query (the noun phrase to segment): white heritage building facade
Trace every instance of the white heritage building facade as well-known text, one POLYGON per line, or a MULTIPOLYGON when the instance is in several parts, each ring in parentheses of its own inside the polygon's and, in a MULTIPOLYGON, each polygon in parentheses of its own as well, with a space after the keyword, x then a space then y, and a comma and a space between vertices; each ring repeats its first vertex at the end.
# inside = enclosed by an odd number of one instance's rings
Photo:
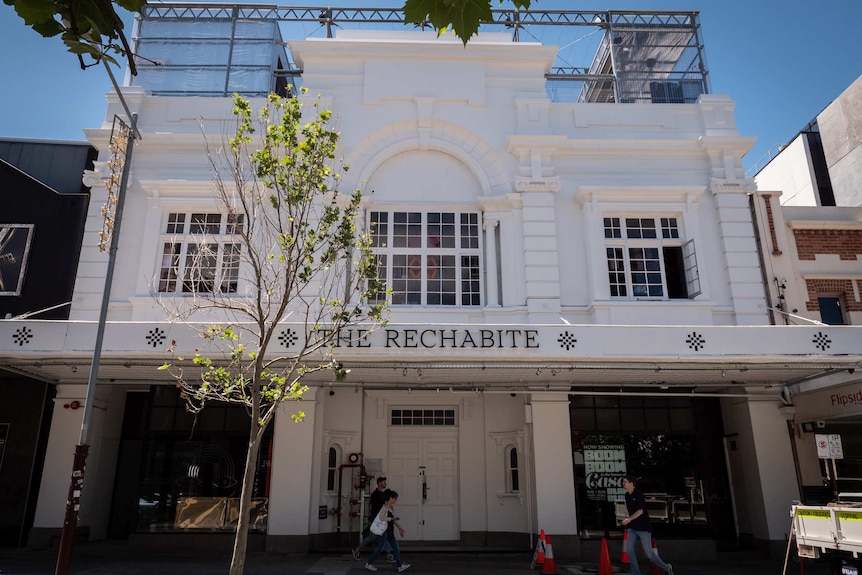
MULTIPOLYGON (((344 382, 314 381, 301 406, 307 420, 294 425, 287 405, 263 448, 254 496, 259 502, 255 540, 275 551, 347 547, 361 527, 359 502, 381 474, 400 495, 398 507, 408 541, 530 548, 539 529, 552 535, 557 555, 578 555, 607 533, 621 538, 618 521, 622 474, 638 474, 668 558, 692 549, 705 557, 724 541, 784 546, 789 506, 799 495, 782 392, 789 381, 859 364, 862 334, 854 327, 770 325, 749 200, 754 184, 744 176, 741 158, 754 142, 735 128, 733 99, 708 93, 697 14, 590 13, 579 20, 600 26, 595 62, 567 85, 576 87, 568 102, 556 90, 558 48, 486 30, 467 45, 431 32, 337 30, 335 37, 289 40, 284 48, 275 18, 225 5, 198 14, 168 4, 151 7, 137 29, 137 51, 162 66, 146 65, 121 91, 143 134, 134 150, 92 425, 80 523, 93 538, 229 532, 245 446, 247 415, 213 405, 194 423, 165 373, 157 371, 172 340, 188 352, 199 342, 191 326, 168 323, 153 297, 183 298, 182 281, 162 281, 173 260, 179 268, 201 234, 223 252, 230 243, 230 221, 217 211, 200 127, 219 138, 230 115, 231 92, 282 90, 296 78, 336 114, 348 173, 342 189, 364 189, 364 225, 374 224, 392 296, 390 324, 356 343, 348 336, 335 355, 351 371, 344 382)), ((31 544, 54 536, 61 528, 72 458, 82 419, 73 402, 83 402, 108 260, 97 247, 106 188, 95 185, 69 322, 0 321, 0 354, 10 368, 55 382, 57 392, 31 544)), ((112 118, 125 113, 117 96, 109 93, 106 122, 86 132, 106 171, 112 118)), ((289 350, 307 327, 287 322, 275 347, 289 350)), ((221 281, 243 277, 223 261, 216 266, 221 281)))

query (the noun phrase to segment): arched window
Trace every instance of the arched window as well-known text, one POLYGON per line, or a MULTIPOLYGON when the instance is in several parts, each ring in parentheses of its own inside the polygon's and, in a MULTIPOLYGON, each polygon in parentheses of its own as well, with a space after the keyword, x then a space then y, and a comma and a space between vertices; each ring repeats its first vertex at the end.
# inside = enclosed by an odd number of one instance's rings
POLYGON ((506 488, 509 493, 519 493, 519 465, 517 448, 512 445, 508 445, 505 451, 506 465, 507 483, 506 488))
POLYGON ((341 457, 339 448, 337 446, 333 446, 328 449, 327 470, 327 491, 331 492, 336 490, 337 475, 341 457))

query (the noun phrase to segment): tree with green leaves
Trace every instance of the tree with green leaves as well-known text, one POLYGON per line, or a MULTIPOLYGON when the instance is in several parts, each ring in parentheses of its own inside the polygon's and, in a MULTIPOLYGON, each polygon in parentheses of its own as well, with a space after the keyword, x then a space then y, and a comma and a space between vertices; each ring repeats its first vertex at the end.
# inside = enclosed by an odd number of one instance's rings
MULTIPOLYGON (((243 406, 250 417, 250 433, 241 489, 239 519, 229 574, 240 575, 244 568, 257 459, 265 431, 284 402, 301 401, 309 376, 329 372, 332 380, 343 380, 347 371, 332 354, 341 329, 358 325, 370 330, 385 323, 385 288, 378 280, 369 235, 356 224, 361 193, 339 194, 340 172, 334 167, 339 134, 332 127, 332 114, 315 103, 313 118, 303 113, 304 93, 286 99, 272 93, 257 114, 246 99, 234 96, 235 132, 216 149, 205 143, 213 178, 216 199, 227 220, 232 244, 224 251, 202 239, 193 250, 193 263, 175 276, 193 296, 174 303, 174 318, 192 325, 203 316, 201 345, 172 341, 170 362, 160 368, 171 372, 189 411, 197 415, 213 401, 243 406), (289 350, 282 350, 277 341, 286 321, 305 327, 289 350), (201 350, 181 358, 179 346, 201 350), (220 259, 223 272, 218 281, 213 274, 220 259), (238 270, 226 282, 224 269, 238 270)), ((291 417, 299 423, 305 415, 300 410, 291 417)))
MULTIPOLYGON (((104 61, 117 63, 112 54, 127 59, 131 74, 136 75, 136 66, 125 34, 123 21, 117 14, 117 7, 132 12, 140 12, 148 0, 3 0, 6 4, 11 5, 26 24, 45 37, 53 37, 59 35, 70 52, 77 55, 82 68, 104 61)), ((466 44, 477 32, 481 21, 492 21, 492 7, 495 0, 405 0, 403 8, 405 24, 431 25, 440 32, 450 29, 466 44)), ((516 9, 529 9, 532 0, 510 0, 516 9)), ((497 0, 499 6, 507 0, 497 0)))

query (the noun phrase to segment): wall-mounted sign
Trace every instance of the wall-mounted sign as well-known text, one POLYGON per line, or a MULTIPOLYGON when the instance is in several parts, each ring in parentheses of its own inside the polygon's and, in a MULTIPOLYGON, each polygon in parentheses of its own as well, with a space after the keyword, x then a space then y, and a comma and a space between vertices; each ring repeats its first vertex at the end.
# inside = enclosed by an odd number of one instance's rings
POLYGON ((843 459, 843 448, 840 434, 815 434, 815 442, 816 442, 818 458, 827 459, 843 459))
POLYGON ((793 401, 796 409, 795 422, 816 422, 816 428, 822 428, 820 421, 833 419, 837 417, 843 418, 862 414, 862 383, 857 380, 848 383, 799 394, 794 396, 793 401))
POLYGON ((21 295, 34 228, 34 224, 10 224, 2 223, 0 227, 0 296, 16 296, 21 295))

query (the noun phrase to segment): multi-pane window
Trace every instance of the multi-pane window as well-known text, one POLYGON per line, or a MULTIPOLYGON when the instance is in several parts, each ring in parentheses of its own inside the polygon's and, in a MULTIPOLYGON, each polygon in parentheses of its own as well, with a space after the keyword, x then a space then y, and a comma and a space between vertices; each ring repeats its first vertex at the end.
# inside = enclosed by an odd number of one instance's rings
POLYGON ((510 445, 506 449, 506 461, 507 483, 507 493, 517 493, 520 491, 519 482, 519 471, 518 452, 515 446, 510 445))
POLYGON ((337 486, 337 480, 338 468, 340 464, 340 457, 339 450, 334 446, 329 448, 327 460, 327 491, 335 491, 337 486))
POLYGON ((701 292, 693 241, 684 242, 681 238, 677 217, 604 217, 603 221, 609 285, 611 297, 646 298, 693 298, 701 292))
MULTIPOLYGON (((376 258, 378 277, 391 291, 391 305, 476 306, 481 304, 479 217, 477 213, 375 211, 370 213, 372 245, 376 258)), ((383 293, 372 299, 383 298, 383 293)))
POLYGON ((243 232, 244 218, 243 214, 197 213, 172 212, 168 214, 163 230, 158 286, 158 293, 236 293, 238 285, 241 249, 237 236, 243 232))
POLYGON ((456 426, 455 409, 393 409, 391 413, 391 426, 456 426))

